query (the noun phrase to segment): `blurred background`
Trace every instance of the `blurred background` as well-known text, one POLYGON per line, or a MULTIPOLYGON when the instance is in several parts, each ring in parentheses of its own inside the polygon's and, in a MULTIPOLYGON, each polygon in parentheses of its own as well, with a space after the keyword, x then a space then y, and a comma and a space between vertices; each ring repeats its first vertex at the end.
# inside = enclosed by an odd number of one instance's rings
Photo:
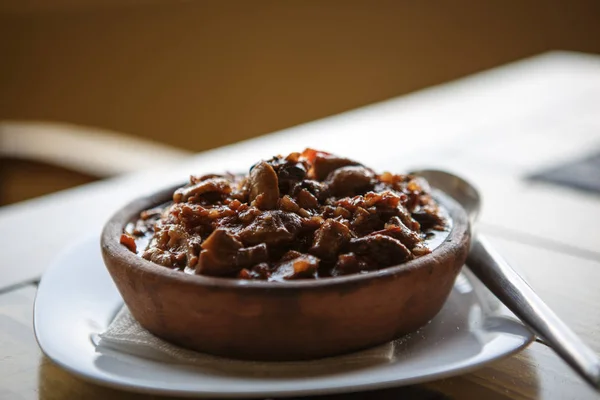
POLYGON ((442 2, 363 0, 296 1, 54 0, 3 0, 0 4, 0 204, 5 205, 151 165, 158 160, 172 160, 196 152, 239 141, 435 85, 528 56, 555 49, 600 53, 600 0, 547 1, 495 1, 459 0, 442 2), (119 154, 132 154, 126 163, 119 154))

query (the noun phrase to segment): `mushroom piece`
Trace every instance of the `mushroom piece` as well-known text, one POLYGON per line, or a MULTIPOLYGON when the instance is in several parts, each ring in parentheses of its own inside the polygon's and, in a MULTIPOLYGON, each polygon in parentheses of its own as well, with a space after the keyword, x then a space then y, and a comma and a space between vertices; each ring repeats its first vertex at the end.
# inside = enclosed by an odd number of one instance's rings
POLYGON ((421 230, 438 229, 442 230, 445 224, 443 218, 439 214, 437 208, 430 206, 423 206, 418 208, 418 209, 411 213, 412 218, 417 221, 420 225, 421 230))
POLYGON ((250 189, 249 196, 249 201, 254 203, 255 206, 261 210, 271 210, 276 208, 279 198, 278 176, 273 167, 264 161, 262 161, 255 165, 250 172, 247 183, 250 189))
POLYGON ((194 196, 198 196, 207 193, 218 193, 224 195, 231 194, 231 188, 228 180, 223 178, 211 178, 188 186, 177 189, 174 193, 173 200, 176 203, 185 202, 194 196))
POLYGON ((336 156, 326 152, 318 151, 311 149, 307 149, 301 154, 312 166, 309 172, 309 176, 313 179, 321 181, 325 179, 330 173, 339 168, 347 166, 352 166, 361 165, 361 164, 353 160, 336 156))
POLYGON ((296 183, 303 181, 307 173, 307 169, 304 163, 298 162, 290 162, 288 161, 278 167, 277 172, 278 180, 278 184, 280 192, 285 193, 289 193, 296 183))
POLYGON ((298 232, 302 226, 302 221, 301 217, 291 212, 287 212, 279 210, 266 211, 256 217, 253 221, 239 232, 239 236, 242 242, 247 245, 253 245, 261 243, 265 243, 268 245, 278 245, 292 242, 296 237, 298 232))
POLYGON ((334 170, 327 178, 326 182, 332 194, 339 197, 348 196, 352 196, 365 193, 373 188, 375 175, 371 170, 361 166, 348 166, 334 170))
POLYGON ((226 276, 234 274, 238 272, 243 268, 266 261, 268 258, 267 246, 263 243, 252 247, 244 248, 241 242, 225 229, 217 229, 201 244, 202 250, 196 268, 196 274, 215 276, 226 276))
POLYGON ((411 230, 402 223, 398 217, 394 217, 386 224, 385 229, 371 233, 371 235, 381 234, 392 237, 401 241, 407 248, 412 249, 418 244, 422 242, 420 236, 415 232, 411 230))
POLYGON ((351 240, 348 247, 351 251, 358 255, 364 256, 378 264, 378 268, 382 268, 402 263, 413 258, 413 256, 409 249, 398 240, 391 237, 380 234, 376 234, 351 240))
POLYGON ((294 186, 291 191, 292 196, 298 196, 298 194, 304 190, 308 192, 322 203, 329 197, 328 187, 324 183, 312 180, 305 179, 294 186))
POLYGON ((352 237, 352 235, 348 227, 340 222, 333 219, 327 219, 319 229, 315 232, 313 245, 309 251, 313 254, 325 260, 335 260, 341 249, 349 242, 352 237))

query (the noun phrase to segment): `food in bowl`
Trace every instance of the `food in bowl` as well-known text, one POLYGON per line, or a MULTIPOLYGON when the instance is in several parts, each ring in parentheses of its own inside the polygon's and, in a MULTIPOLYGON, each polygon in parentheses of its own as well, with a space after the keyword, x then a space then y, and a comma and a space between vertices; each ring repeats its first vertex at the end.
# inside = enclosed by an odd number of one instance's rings
POLYGON ((100 240, 104 262, 124 301, 136 320, 152 334, 177 345, 202 352, 237 359, 278 361, 311 359, 342 354, 382 344, 416 330, 432 319, 441 309, 466 258, 470 243, 469 223, 465 211, 451 198, 416 177, 375 172, 357 162, 310 149, 303 152, 258 162, 246 176, 229 174, 192 177, 189 183, 135 199, 116 212, 105 224, 100 240))
POLYGON ((404 263, 430 253, 435 243, 432 239, 447 231, 451 222, 431 194, 431 190, 425 179, 415 176, 385 172, 380 174, 356 161, 312 149, 259 161, 250 168, 248 174, 231 174, 191 176, 189 183, 173 191, 172 200, 165 204, 142 211, 137 221, 130 223, 121 237, 121 243, 147 260, 167 268, 192 274, 250 280, 285 281, 303 279, 317 279, 369 272, 404 263))

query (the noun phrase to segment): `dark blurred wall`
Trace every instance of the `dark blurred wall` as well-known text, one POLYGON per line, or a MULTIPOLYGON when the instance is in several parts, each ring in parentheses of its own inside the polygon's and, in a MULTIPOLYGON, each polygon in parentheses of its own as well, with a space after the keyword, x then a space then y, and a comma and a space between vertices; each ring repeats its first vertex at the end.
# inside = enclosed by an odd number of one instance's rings
POLYGON ((550 49, 563 49, 600 53, 600 1, 380 1, 114 1, 88 0, 32 1, 4 0, 0 6, 0 119, 48 119, 102 127, 164 141, 197 151, 255 136, 423 88, 550 49))

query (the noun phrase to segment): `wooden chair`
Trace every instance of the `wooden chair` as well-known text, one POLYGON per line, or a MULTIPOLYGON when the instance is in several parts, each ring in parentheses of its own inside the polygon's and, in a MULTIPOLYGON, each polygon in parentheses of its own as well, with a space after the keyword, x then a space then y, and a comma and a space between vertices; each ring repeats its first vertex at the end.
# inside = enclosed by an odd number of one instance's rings
POLYGON ((62 123, 42 121, 0 121, 0 204, 5 205, 96 180, 110 177, 158 165, 175 162, 190 155, 189 152, 158 143, 107 130, 62 123))

